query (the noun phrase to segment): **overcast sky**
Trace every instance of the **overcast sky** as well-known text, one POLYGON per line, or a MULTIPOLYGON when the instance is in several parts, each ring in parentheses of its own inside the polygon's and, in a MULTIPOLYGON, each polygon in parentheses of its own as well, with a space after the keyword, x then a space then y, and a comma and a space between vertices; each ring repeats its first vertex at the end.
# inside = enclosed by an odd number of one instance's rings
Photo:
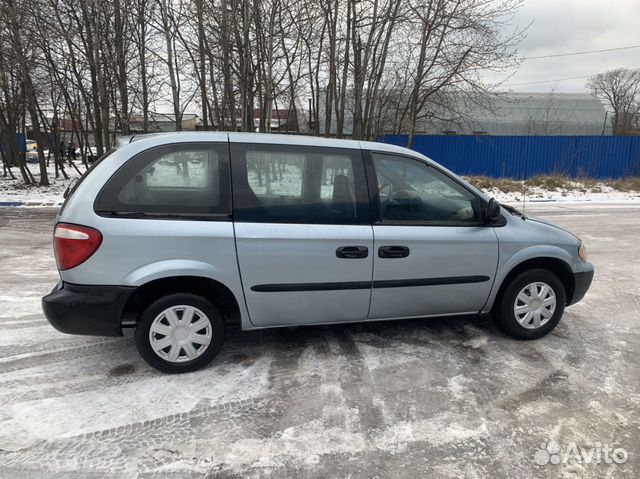
MULTIPOLYGON (((640 0, 526 0, 515 21, 524 26, 533 20, 526 39, 520 44, 519 53, 523 57, 640 45, 640 0)), ((505 87, 516 91, 550 91, 553 87, 558 92, 586 92, 585 79, 578 79, 547 83, 520 85, 516 84, 585 76, 619 67, 640 68, 640 48, 627 50, 547 59, 534 59, 523 62, 518 71, 507 82, 505 87)))

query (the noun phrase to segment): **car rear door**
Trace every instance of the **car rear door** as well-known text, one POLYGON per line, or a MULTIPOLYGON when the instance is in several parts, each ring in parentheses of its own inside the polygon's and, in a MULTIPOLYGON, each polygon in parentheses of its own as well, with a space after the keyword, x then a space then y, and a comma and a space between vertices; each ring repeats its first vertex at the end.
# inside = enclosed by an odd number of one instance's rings
POLYGON ((484 224, 481 200, 477 195, 443 172, 418 159, 393 154, 373 152, 367 155, 369 186, 373 193, 372 214, 374 221, 374 280, 369 319, 474 313, 480 311, 488 298, 496 272, 498 257, 498 241, 492 227, 484 224))
POLYGON ((359 149, 351 149, 235 142, 231 137, 234 224, 237 253, 244 293, 251 321, 255 326, 271 326, 363 320, 367 318, 371 292, 373 238, 362 154, 359 149))

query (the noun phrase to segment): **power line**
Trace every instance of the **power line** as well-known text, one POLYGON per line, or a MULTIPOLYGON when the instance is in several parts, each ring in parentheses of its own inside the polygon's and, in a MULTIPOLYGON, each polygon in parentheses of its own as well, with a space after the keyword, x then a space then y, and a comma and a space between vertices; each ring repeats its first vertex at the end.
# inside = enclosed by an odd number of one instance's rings
POLYGON ((507 84, 503 86, 520 86, 536 84, 540 84, 556 82, 571 80, 582 79, 589 78, 595 75, 594 73, 594 75, 590 75, 574 77, 564 78, 558 79, 554 79, 538 81, 519 83, 518 83, 507 84))
POLYGON ((596 53, 616 51, 632 49, 640 48, 640 45, 632 45, 634 46, 629 46, 612 48, 595 50, 575 52, 563 53, 537 56, 526 57, 522 60, 528 60, 541 59, 561 57, 581 55, 596 53))
MULTIPOLYGON (((503 85, 507 87, 514 86, 520 86, 536 84, 540 84, 558 82, 571 80, 591 78, 599 73, 593 73, 593 74, 581 76, 545 80, 528 82, 507 84, 503 85)), ((631 71, 640 71, 640 69, 628 69, 631 71)))

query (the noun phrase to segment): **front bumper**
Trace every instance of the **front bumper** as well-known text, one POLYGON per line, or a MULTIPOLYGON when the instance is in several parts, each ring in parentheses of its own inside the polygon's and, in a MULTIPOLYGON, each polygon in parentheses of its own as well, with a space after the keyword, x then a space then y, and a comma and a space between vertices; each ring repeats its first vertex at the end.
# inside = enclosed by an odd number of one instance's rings
POLYGON ((42 305, 44 313, 49 322, 59 331, 70 334, 104 336, 122 336, 121 316, 126 303, 135 288, 131 287, 92 285, 78 285, 60 282, 50 294, 42 298, 42 305))
POLYGON ((567 305, 571 305, 576 303, 583 299, 591 284, 593 279, 594 273, 594 269, 587 271, 574 273, 574 288, 573 295, 567 305))

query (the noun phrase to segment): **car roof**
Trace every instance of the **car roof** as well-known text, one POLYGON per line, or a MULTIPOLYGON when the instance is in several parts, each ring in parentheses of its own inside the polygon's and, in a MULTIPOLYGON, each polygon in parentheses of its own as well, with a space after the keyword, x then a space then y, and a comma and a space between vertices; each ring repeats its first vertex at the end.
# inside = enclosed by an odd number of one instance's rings
POLYGON ((400 146, 379 142, 332 138, 316 136, 271 133, 227 132, 215 131, 200 131, 196 132, 164 132, 126 136, 116 138, 116 147, 119 148, 127 144, 143 140, 156 139, 155 144, 181 142, 208 141, 224 141, 225 137, 230 143, 275 144, 284 145, 310 146, 355 149, 363 149, 417 156, 425 160, 429 160, 419 153, 400 146))

